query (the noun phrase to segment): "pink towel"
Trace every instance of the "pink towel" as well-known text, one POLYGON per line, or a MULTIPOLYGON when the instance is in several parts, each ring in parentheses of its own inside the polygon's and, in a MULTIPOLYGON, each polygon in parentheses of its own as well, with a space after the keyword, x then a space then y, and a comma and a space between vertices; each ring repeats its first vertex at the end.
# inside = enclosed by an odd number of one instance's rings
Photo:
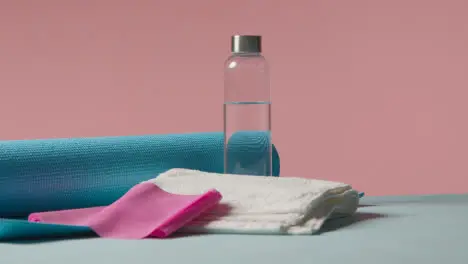
POLYGON ((216 204, 221 200, 221 194, 215 190, 211 190, 201 195, 182 195, 169 193, 161 189, 155 184, 148 182, 144 182, 135 186, 117 201, 108 206, 35 213, 29 215, 28 221, 55 224, 88 226, 97 234, 102 237, 128 239, 139 239, 149 237, 163 238, 168 236, 216 204))

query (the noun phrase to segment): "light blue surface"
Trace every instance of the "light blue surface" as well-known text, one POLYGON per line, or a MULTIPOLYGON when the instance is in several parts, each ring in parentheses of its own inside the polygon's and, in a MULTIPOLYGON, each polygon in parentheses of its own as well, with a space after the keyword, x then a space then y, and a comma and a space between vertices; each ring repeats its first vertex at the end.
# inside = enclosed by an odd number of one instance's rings
MULTIPOLYGON (((169 169, 176 168, 185 168, 222 173, 224 168, 223 153, 223 133, 196 133, 160 135, 88 138, 32 140, 0 141, 0 218, 26 217, 30 212, 35 212, 97 206, 110 204, 139 182, 150 179, 169 169)), ((8 239, 35 236, 75 235, 92 231, 85 227, 62 226, 33 223, 21 220, 0 219, 0 239, 8 239)), ((261 156, 265 149, 261 141, 251 144, 254 138, 250 132, 249 137, 237 137, 234 146, 243 149, 237 152, 240 158, 247 157, 251 160, 261 156)), ((279 176, 279 155, 273 147, 273 175, 279 176)))
POLYGON ((157 263, 183 264, 190 263, 217 264, 282 264, 286 263, 303 264, 317 263, 334 264, 468 264, 468 227, 468 195, 447 195, 441 196, 388 197, 365 197, 362 203, 373 206, 360 207, 353 223, 348 219, 337 220, 327 224, 327 232, 312 236, 264 236, 242 235, 205 235, 175 238, 166 240, 137 240, 129 241, 92 238, 36 243, 30 242, 0 244, 0 255, 1 263, 16 264, 32 263, 67 264, 89 263, 110 264, 130 263, 134 264, 157 263))

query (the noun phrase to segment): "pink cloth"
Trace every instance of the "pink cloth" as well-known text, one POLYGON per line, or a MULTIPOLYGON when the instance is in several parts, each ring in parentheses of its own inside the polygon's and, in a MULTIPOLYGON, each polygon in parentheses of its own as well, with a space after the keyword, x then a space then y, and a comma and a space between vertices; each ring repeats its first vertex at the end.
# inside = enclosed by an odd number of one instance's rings
POLYGON ((30 214, 28 220, 31 222, 37 222, 55 224, 87 226, 91 228, 95 233, 102 237, 128 239, 139 239, 149 237, 163 238, 168 236, 216 204, 221 200, 221 194, 215 190, 209 191, 201 195, 182 195, 169 193, 164 191, 154 184, 145 182, 135 186, 117 201, 108 206, 35 213, 30 214))

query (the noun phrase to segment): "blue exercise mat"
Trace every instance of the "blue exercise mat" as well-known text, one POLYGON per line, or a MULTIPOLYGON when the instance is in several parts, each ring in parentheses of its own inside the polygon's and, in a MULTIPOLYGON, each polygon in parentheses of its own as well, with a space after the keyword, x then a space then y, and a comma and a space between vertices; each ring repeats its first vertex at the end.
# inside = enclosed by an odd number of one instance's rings
MULTIPOLYGON (((57 139, 0 141, 0 218, 0 239, 7 239, 54 236, 65 236, 92 232, 88 227, 65 226, 36 223, 29 223, 23 219, 30 213, 35 212, 108 205, 116 200, 137 183, 153 178, 163 172, 173 168, 185 168, 220 173, 224 171, 223 150, 223 133, 215 132, 211 133, 196 133, 161 135, 57 139)), ((257 143, 267 141, 255 140, 256 144, 251 144, 252 134, 245 138, 240 138, 234 143, 243 151, 238 151, 236 155, 245 155, 250 162, 253 157, 261 157, 264 155, 255 155, 267 149, 257 143)), ((279 176, 280 164, 278 152, 273 146, 272 172, 274 176, 279 176)))

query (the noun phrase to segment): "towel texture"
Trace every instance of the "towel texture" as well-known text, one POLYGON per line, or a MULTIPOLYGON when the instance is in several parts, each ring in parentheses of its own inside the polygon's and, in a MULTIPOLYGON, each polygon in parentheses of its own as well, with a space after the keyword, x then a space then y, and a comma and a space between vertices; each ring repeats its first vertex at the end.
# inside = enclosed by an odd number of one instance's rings
POLYGON ((29 221, 53 224, 87 226, 91 228, 95 233, 101 237, 127 239, 139 239, 149 237, 165 238, 219 202, 221 198, 221 194, 215 190, 211 190, 199 195, 180 195, 168 193, 153 184, 147 182, 138 184, 117 201, 106 207, 95 207, 79 209, 34 213, 29 216, 29 221))
POLYGON ((325 220, 334 215, 351 215, 356 211, 359 200, 359 194, 349 185, 342 183, 300 178, 285 177, 279 178, 257 176, 253 177, 248 176, 211 173, 184 169, 172 169, 160 175, 156 178, 148 181, 168 192, 180 194, 200 194, 214 188, 223 195, 222 201, 212 209, 197 218, 182 228, 179 232, 239 233, 292 234, 312 234, 319 231, 325 220))
MULTIPOLYGON (((223 172, 223 133, 218 132, 110 137, 0 141, 0 240, 38 237, 79 235, 92 232, 88 227, 31 223, 24 219, 31 213, 89 207, 106 206, 117 200, 136 184, 155 177, 159 174, 173 168, 185 168, 219 173, 223 172)), ((235 145, 243 150, 236 152, 247 160, 257 157, 259 152, 263 153, 265 147, 258 144, 263 140, 255 139, 250 134, 247 138, 240 137, 235 145)), ((273 175, 278 177, 280 168, 278 152, 273 147, 273 175)), ((260 139, 265 135, 259 134, 260 139)))

